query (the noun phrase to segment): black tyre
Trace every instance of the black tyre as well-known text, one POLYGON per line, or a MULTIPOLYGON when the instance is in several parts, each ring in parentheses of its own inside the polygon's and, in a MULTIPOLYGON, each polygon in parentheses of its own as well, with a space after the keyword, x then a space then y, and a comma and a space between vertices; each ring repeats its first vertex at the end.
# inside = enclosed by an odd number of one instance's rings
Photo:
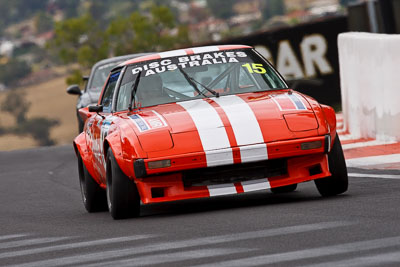
POLYGON ((328 177, 314 180, 317 188, 319 192, 322 196, 331 196, 340 194, 348 190, 348 177, 346 164, 341 144, 338 135, 337 135, 334 142, 332 149, 329 153, 328 156, 329 169, 332 175, 328 177))
POLYGON ((84 205, 86 209, 89 213, 94 212, 107 211, 107 204, 106 193, 104 189, 99 186, 99 185, 93 178, 88 171, 79 154, 78 161, 79 179, 82 198, 84 205))
POLYGON ((79 133, 83 132, 84 128, 84 123, 82 119, 79 114, 78 112, 77 117, 78 123, 78 127, 79 133))
POLYGON ((295 191, 297 188, 297 184, 291 184, 293 185, 289 185, 280 187, 272 188, 270 189, 272 193, 280 194, 281 193, 287 193, 295 191))
POLYGON ((111 149, 109 147, 107 154, 107 199, 108 207, 112 217, 115 219, 121 219, 139 216, 140 212, 140 198, 135 183, 131 180, 123 173, 115 159, 111 149))

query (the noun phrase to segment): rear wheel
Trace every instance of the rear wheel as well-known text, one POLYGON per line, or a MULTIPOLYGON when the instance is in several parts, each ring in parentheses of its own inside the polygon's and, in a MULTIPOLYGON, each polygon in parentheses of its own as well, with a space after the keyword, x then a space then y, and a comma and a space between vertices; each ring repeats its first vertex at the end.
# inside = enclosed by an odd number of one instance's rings
POLYGON ((135 183, 131 180, 123 173, 115 159, 111 149, 109 147, 107 154, 107 199, 108 207, 112 217, 115 219, 121 219, 139 216, 140 212, 140 200, 138 192, 135 183))
POLYGON ((78 155, 78 161, 79 179, 82 198, 84 205, 86 209, 89 213, 93 212, 106 211, 107 209, 106 193, 93 178, 88 171, 84 164, 80 155, 78 155))
POLYGON ((332 175, 329 177, 314 180, 317 188, 319 192, 322 196, 331 196, 340 194, 348 190, 348 177, 346 164, 341 144, 338 136, 336 136, 332 149, 329 153, 328 156, 329 169, 332 175))
POLYGON ((281 193, 287 193, 295 191, 297 188, 297 184, 294 184, 290 185, 279 187, 272 188, 270 189, 272 193, 280 194, 281 193))

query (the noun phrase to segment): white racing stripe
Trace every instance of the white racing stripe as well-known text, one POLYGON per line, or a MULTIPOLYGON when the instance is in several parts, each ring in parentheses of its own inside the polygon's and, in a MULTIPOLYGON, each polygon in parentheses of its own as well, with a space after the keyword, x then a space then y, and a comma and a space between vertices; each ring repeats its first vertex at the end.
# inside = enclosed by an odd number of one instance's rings
POLYGON ((268 155, 266 145, 264 141, 260 126, 254 113, 248 104, 241 98, 235 95, 230 95, 212 99, 223 109, 229 120, 233 130, 237 144, 240 148, 242 162, 249 162, 268 159, 268 155), (241 147, 251 144, 257 144, 257 147, 241 147))
POLYGON ((244 192, 249 192, 261 190, 270 189, 271 187, 269 182, 267 178, 263 179, 261 179, 249 181, 242 182, 241 184, 243 188, 244 192))
POLYGON ((200 47, 192 48, 193 52, 196 54, 198 53, 213 52, 219 51, 219 47, 217 46, 210 46, 206 47, 200 47))
POLYGON ((217 196, 233 194, 236 194, 237 192, 236 187, 233 185, 235 184, 221 184, 217 185, 211 185, 207 186, 210 196, 210 197, 217 196))
POLYGON ((353 177, 360 177, 365 178, 363 177, 374 178, 393 179, 400 179, 400 175, 382 174, 373 174, 355 173, 348 173, 348 176, 353 177))
POLYGON ((267 151, 266 144, 253 144, 255 145, 241 146, 240 148, 241 162, 253 162, 257 161, 266 160, 268 159, 268 155, 267 151))
POLYGON ((276 96, 272 96, 271 98, 275 103, 278 107, 280 111, 284 111, 283 110, 279 103, 275 98, 276 98, 276 96))
POLYGON ((296 94, 290 94, 286 93, 285 95, 287 96, 296 108, 298 110, 307 110, 307 108, 303 101, 301 96, 296 94), (300 102, 296 103, 296 100, 300 102), (300 105, 300 106, 298 105, 299 103, 300 105))
POLYGON ((177 56, 183 56, 187 55, 186 51, 184 50, 175 50, 171 51, 163 52, 159 53, 159 55, 161 58, 165 58, 177 56))
POLYGON ((131 236, 114 238, 102 239, 90 241, 77 242, 66 244, 56 245, 45 247, 34 248, 30 249, 13 251, 0 253, 0 259, 5 258, 16 257, 35 254, 41 253, 45 253, 63 250, 81 248, 85 247, 89 247, 98 245, 111 244, 121 242, 125 242, 139 240, 154 237, 150 235, 134 235, 136 236, 131 236))
MULTIPOLYGON (((221 262, 213 265, 216 266, 234 267, 251 266, 263 266, 269 264, 273 264, 288 265, 286 264, 281 264, 284 262, 304 260, 304 259, 321 258, 325 259, 324 256, 329 256, 353 252, 357 252, 390 247, 398 246, 400 242, 400 236, 394 237, 371 240, 348 243, 329 246, 294 251, 251 257, 221 262)), ((197 267, 204 266, 210 266, 210 264, 205 265, 197 265, 197 267)), ((334 264, 328 265, 327 266, 338 266, 334 264)))
POLYGON ((101 262, 105 260, 109 260, 122 257, 134 256, 144 253, 153 253, 175 249, 186 249, 190 247, 211 245, 244 240, 262 238, 277 236, 288 234, 293 234, 341 227, 351 225, 352 223, 340 221, 336 221, 332 222, 326 222, 311 224, 290 226, 286 227, 246 232, 215 236, 196 238, 188 240, 165 242, 156 243, 148 245, 139 244, 136 246, 128 247, 123 249, 107 250, 103 250, 98 252, 82 254, 51 259, 30 262, 10 266, 31 267, 35 266, 40 267, 51 267, 81 264, 91 262, 101 262))
POLYGON ((168 126, 167 122, 165 120, 159 113, 154 110, 151 111, 163 122, 164 126, 168 126))
POLYGON ((177 104, 183 107, 189 114, 194 122, 200 137, 203 148, 206 154, 207 165, 208 167, 222 165, 233 164, 233 156, 226 130, 220 117, 215 109, 208 103, 202 100, 194 100, 177 103, 177 104), (212 150, 221 150, 219 151, 210 151, 212 150))
POLYGON ((210 166, 217 166, 231 164, 233 163, 232 149, 230 148, 222 148, 224 149, 212 150, 206 151, 207 165, 210 166))

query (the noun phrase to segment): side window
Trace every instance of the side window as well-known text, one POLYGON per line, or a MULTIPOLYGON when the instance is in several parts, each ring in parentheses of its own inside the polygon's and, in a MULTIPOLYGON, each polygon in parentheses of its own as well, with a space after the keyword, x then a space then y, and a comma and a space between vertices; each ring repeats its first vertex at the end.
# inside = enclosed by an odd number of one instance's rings
POLYGON ((119 92, 118 95, 117 106, 116 110, 118 111, 127 110, 129 105, 130 97, 131 99, 131 94, 132 86, 133 82, 130 82, 120 86, 119 92))
POLYGON ((105 89, 101 103, 103 106, 103 112, 108 113, 110 113, 112 108, 112 100, 114 92, 118 78, 120 74, 120 72, 116 72, 118 73, 111 74, 105 89))

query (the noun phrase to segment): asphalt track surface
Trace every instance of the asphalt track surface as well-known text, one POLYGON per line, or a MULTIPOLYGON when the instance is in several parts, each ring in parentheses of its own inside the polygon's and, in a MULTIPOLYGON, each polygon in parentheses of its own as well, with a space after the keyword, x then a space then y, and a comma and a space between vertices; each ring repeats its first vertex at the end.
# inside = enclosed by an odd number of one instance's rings
POLYGON ((387 174, 398 175, 400 171, 366 171, 359 169, 348 170, 354 173, 369 173, 368 177, 351 177, 349 191, 341 196, 326 198, 320 197, 313 182, 300 184, 296 192, 278 195, 268 191, 239 195, 144 206, 142 217, 115 222, 107 212, 92 214, 86 213, 82 204, 78 181, 77 164, 71 145, 0 153, 0 266, 188 266, 319 266, 400 266, 400 179, 374 178, 374 174, 387 174))

